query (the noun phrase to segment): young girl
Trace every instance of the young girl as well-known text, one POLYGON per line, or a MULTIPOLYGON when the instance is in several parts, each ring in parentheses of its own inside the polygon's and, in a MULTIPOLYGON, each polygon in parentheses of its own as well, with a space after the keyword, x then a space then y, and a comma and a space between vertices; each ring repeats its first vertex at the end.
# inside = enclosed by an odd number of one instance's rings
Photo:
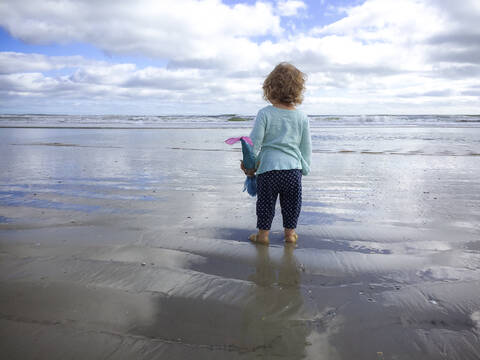
MULTIPOLYGON (((257 114, 254 127, 250 135, 254 145, 253 150, 257 160, 257 201, 256 208, 258 233, 250 235, 249 239, 254 243, 269 244, 269 233, 274 216, 277 197, 279 196, 284 227, 285 241, 289 243, 296 243, 298 236, 295 231, 301 207, 302 197, 302 187, 301 183, 302 175, 306 175, 310 172, 311 154, 311 142, 308 118, 303 112, 297 110, 295 106, 302 103, 306 77, 303 73, 291 64, 283 62, 276 66, 263 82, 263 95, 265 100, 269 101, 272 105, 262 108, 257 114)), ((248 175, 253 175, 254 171, 246 171, 242 162, 241 168, 248 175)))

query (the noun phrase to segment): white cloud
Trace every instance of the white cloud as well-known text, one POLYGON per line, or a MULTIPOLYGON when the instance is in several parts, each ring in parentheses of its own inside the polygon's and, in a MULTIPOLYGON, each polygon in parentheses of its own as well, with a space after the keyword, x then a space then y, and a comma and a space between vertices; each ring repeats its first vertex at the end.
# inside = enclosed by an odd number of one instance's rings
POLYGON ((347 35, 355 39, 361 39, 365 41, 386 41, 392 43, 402 43, 416 41, 423 39, 433 32, 437 32, 445 26, 445 16, 435 7, 423 1, 411 0, 398 1, 392 0, 369 0, 361 5, 345 9, 344 10, 347 16, 332 24, 319 28, 313 29, 313 33, 320 34, 328 34, 347 35))
POLYGON ((269 3, 258 2, 253 5, 238 4, 230 7, 217 0, 152 0, 101 2, 97 3, 86 0, 44 1, 17 1, 3 1, 0 5, 0 25, 6 28, 12 35, 29 43, 39 44, 79 42, 90 43, 109 53, 142 55, 178 61, 195 60, 212 60, 227 66, 233 58, 249 58, 247 54, 253 51, 255 44, 246 39, 252 36, 281 35, 280 20, 269 3))
POLYGON ((107 53, 136 55, 167 60, 168 66, 140 68, 134 64, 111 64, 107 61, 93 61, 80 56, 61 57, 9 52, 0 53, 0 92, 11 100, 16 96, 40 98, 47 96, 68 99, 95 97, 106 102, 122 99, 140 103, 148 96, 160 104, 177 104, 180 112, 193 105, 204 106, 206 114, 238 109, 252 113, 261 103, 261 84, 265 75, 280 61, 290 61, 309 74, 305 109, 313 113, 351 112, 479 112, 480 40, 480 6, 476 0, 466 0, 456 5, 446 0, 368 0, 357 6, 345 9, 345 17, 329 25, 287 35, 280 26, 281 16, 289 16, 288 21, 308 6, 302 1, 281 1, 273 5, 265 2, 227 6, 216 0, 141 1, 137 2, 123 1, 96 4, 86 1, 41 2, 35 6, 26 1, 0 3, 0 24, 17 37, 30 43, 71 42, 78 41, 93 44, 107 53), (62 70, 62 75, 51 75, 50 70, 62 70))
MULTIPOLYGON (((138 105, 139 112, 149 113, 163 110, 165 105, 172 106, 182 103, 187 105, 198 104, 204 105, 221 103, 225 113, 235 105, 238 113, 244 113, 245 104, 238 107, 238 103, 247 101, 258 107, 262 101, 258 92, 261 82, 261 77, 234 77, 220 71, 207 69, 169 69, 151 66, 139 69, 135 64, 112 64, 102 61, 92 61, 79 57, 69 57, 47 56, 36 54, 0 53, 0 58, 5 63, 12 63, 19 58, 23 59, 15 69, 11 68, 13 72, 0 74, 0 94, 4 106, 10 103, 15 103, 15 99, 27 97, 31 100, 48 99, 48 106, 55 104, 75 103, 92 100, 101 101, 105 104, 112 104, 109 113, 118 111, 118 103, 122 101, 138 105), (71 74, 63 75, 48 75, 32 70, 69 69, 71 74), (156 101, 154 106, 146 109, 140 104, 156 101), (28 69, 21 63, 29 63, 28 69), (74 59, 77 66, 72 67, 74 59)), ((217 111, 203 110, 208 113, 217 111)), ((184 106, 183 111, 190 112, 184 106)), ((89 112, 96 110, 84 109, 89 112)))
POLYGON ((46 71, 57 69, 80 66, 90 62, 79 56, 64 56, 50 57, 40 54, 29 54, 13 52, 0 52, 0 74, 19 73, 25 72, 46 71))
POLYGON ((282 0, 277 3, 277 5, 278 13, 282 16, 295 16, 300 11, 298 10, 306 9, 307 5, 302 1, 294 0, 282 0))

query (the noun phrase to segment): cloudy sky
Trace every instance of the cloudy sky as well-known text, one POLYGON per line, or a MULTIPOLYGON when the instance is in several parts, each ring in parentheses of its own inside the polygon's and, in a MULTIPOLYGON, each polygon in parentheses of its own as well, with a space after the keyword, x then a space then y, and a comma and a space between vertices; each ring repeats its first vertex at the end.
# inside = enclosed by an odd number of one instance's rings
POLYGON ((307 92, 302 108, 310 114, 480 114, 480 0, 243 0, 127 0, 105 1, 81 0, 1 0, 0 5, 0 113, 130 114, 218 114, 225 113, 254 114, 265 103, 260 96, 263 79, 279 61, 290 61, 308 75, 307 92))

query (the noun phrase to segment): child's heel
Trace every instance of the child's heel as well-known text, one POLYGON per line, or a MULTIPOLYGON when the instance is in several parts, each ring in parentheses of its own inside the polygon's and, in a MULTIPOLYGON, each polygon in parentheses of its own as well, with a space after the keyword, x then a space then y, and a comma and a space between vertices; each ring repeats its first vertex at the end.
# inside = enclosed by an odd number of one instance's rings
POLYGON ((296 243, 298 239, 298 234, 294 233, 296 234, 291 235, 287 237, 285 237, 285 242, 288 243, 296 243))

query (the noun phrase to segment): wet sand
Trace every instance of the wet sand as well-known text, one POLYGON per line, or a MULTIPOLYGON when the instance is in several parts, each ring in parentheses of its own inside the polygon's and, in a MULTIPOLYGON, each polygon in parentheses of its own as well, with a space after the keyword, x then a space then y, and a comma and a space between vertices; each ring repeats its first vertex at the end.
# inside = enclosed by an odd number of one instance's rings
MULTIPOLYGON (((221 142, 228 137, 242 135, 245 129, 0 129, 0 338, 0 352, 5 359, 297 359, 480 359, 480 159, 460 142, 446 149, 427 142, 401 142, 413 129, 380 129, 399 140, 388 140, 384 147, 369 139, 360 144, 334 140, 351 129, 313 129, 313 135, 322 138, 313 155, 313 173, 304 179, 304 202, 298 230, 300 237, 297 248, 283 246, 280 211, 275 219, 270 247, 252 245, 247 239, 255 225, 255 200, 241 191, 244 178, 238 167, 241 152, 221 142)), ((480 138, 480 128, 458 130, 455 139, 465 132, 474 138, 480 138)), ((440 134, 456 132, 450 129, 429 129, 440 134)))

